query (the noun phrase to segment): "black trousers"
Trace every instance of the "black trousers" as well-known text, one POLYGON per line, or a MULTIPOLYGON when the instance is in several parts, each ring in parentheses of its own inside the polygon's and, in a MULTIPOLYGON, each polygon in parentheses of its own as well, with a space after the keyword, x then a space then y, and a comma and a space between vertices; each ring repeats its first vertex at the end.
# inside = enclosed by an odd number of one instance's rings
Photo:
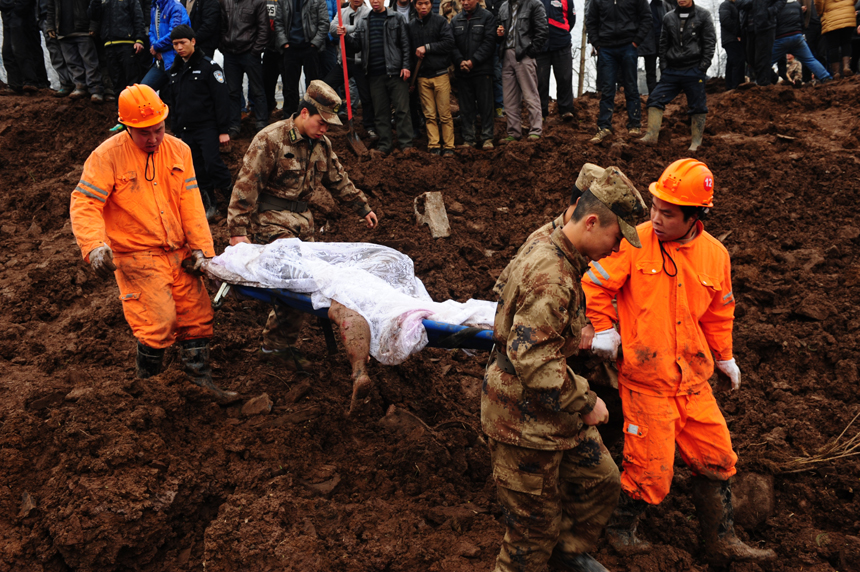
MULTIPOLYGON (((375 129, 375 116, 369 83, 362 67, 353 61, 348 59, 347 62, 347 67, 349 78, 354 79, 358 89, 362 110, 362 124, 366 130, 375 129)), ((328 72, 323 81, 337 91, 340 88, 344 86, 344 81, 342 65, 337 65, 328 72)))
POLYGON ((742 42, 738 41, 734 41, 723 45, 727 57, 725 74, 726 90, 736 89, 744 80, 744 68, 745 62, 742 42))
POLYGON ((270 115, 277 108, 277 104, 275 95, 278 77, 281 75, 283 59, 280 53, 274 50, 266 49, 263 54, 262 65, 262 69, 263 87, 267 103, 267 108, 270 115))
POLYGON ((24 85, 36 87, 47 87, 47 78, 41 46, 41 38, 35 17, 20 17, 13 14, 4 12, 2 16, 3 26, 3 36, 2 53, 3 63, 7 73, 7 85, 16 91, 20 91, 24 85))
POLYGON ((461 131, 464 141, 468 143, 477 143, 475 128, 477 114, 481 116, 481 141, 492 141, 494 134, 494 102, 493 83, 494 79, 491 74, 470 76, 458 75, 457 81, 461 120, 461 131))
POLYGON ((772 71, 772 57, 776 31, 774 27, 773 29, 762 31, 756 31, 752 42, 754 55, 752 61, 752 65, 754 69, 756 83, 760 86, 768 86, 774 84, 777 78, 776 74, 772 71))
POLYGON ((571 47, 567 47, 541 53, 536 57, 538 90, 540 98, 543 117, 547 117, 548 113, 550 78, 550 67, 553 72, 556 80, 558 109, 559 114, 573 111, 572 62, 571 47))
POLYGON ((230 171, 221 158, 220 154, 218 129, 214 126, 184 128, 179 131, 178 135, 190 148, 197 181, 204 205, 207 205, 207 200, 211 198, 212 206, 215 206, 215 198, 214 189, 229 191, 232 186, 232 179, 230 171))
POLYGON ((104 55, 106 62, 107 70, 117 96, 125 87, 139 82, 139 67, 134 53, 133 44, 113 44, 104 46, 104 55))
POLYGON ((282 71, 283 77, 284 104, 283 109, 284 116, 288 117, 298 109, 299 101, 299 83, 303 68, 307 83, 320 78, 320 55, 318 50, 310 44, 305 47, 297 46, 291 46, 283 51, 283 67, 282 71))
POLYGON ((374 109, 377 132, 379 136, 378 149, 384 153, 390 153, 393 149, 393 136, 390 119, 392 106, 394 109, 395 119, 399 144, 401 149, 413 147, 413 130, 410 116, 408 83, 396 75, 381 75, 368 77, 374 109))

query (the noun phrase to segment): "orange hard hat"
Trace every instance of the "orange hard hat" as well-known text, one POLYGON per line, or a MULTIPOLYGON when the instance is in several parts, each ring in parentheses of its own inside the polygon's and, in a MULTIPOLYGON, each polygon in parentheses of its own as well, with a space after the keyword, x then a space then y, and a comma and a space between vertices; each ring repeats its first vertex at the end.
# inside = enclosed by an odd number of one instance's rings
POLYGON ((168 106, 163 102, 152 88, 146 85, 135 84, 124 89, 121 93, 118 100, 118 121, 126 126, 140 128, 149 127, 165 120, 168 115, 168 106))
POLYGON ((713 199, 714 179, 711 170, 703 163, 691 158, 676 160, 665 169, 657 182, 650 184, 649 190, 653 196, 675 205, 706 207, 713 207, 713 199))

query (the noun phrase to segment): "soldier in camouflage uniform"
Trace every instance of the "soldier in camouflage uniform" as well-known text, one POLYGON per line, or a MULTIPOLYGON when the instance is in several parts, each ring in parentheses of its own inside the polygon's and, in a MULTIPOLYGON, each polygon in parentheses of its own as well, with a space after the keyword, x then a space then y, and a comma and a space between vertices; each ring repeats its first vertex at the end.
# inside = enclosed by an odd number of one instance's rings
MULTIPOLYGON (((322 81, 313 80, 308 88, 297 113, 286 120, 270 125, 256 135, 244 157, 242 167, 234 186, 228 212, 228 227, 231 245, 249 241, 250 234, 256 243, 265 244, 281 238, 298 238, 304 241, 313 241, 314 224, 308 201, 315 188, 322 184, 336 198, 363 218, 370 229, 377 225, 377 217, 370 207, 364 193, 353 185, 332 148, 331 142, 325 135, 329 125, 343 125, 336 114, 341 101, 334 90, 322 81)), ((331 318, 339 324, 346 348, 353 366, 354 400, 370 389, 370 382, 365 370, 369 352, 369 327, 361 316, 334 301, 329 313, 331 318)), ((287 365, 301 367, 307 363, 295 347, 305 316, 302 312, 283 307, 270 313, 263 335, 262 353, 267 356, 283 358, 287 365)))
POLYGON ((644 212, 643 200, 632 184, 616 167, 610 167, 582 194, 568 222, 549 233, 538 231, 522 248, 500 278, 501 293, 494 326, 495 348, 483 382, 481 406, 482 427, 488 437, 498 495, 505 514, 506 532, 494 571, 499 572, 541 572, 549 561, 563 569, 594 571, 606 570, 585 552, 593 547, 617 503, 620 488, 619 471, 605 447, 595 426, 609 419, 605 404, 589 388, 588 382, 568 369, 565 359, 576 353, 585 321, 585 298, 579 283, 590 262, 617 251, 624 237, 634 246, 640 246, 635 227, 637 216, 644 212))

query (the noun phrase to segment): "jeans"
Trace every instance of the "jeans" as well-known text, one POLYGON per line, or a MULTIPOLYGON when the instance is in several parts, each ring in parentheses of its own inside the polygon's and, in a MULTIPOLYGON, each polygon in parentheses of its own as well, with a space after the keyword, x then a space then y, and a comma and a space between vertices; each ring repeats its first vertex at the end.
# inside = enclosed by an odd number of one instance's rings
POLYGON ((538 55, 537 60, 538 89, 543 117, 548 117, 548 113, 550 78, 551 67, 557 83, 557 91, 558 113, 562 114, 573 111, 572 62, 571 45, 560 49, 543 52, 538 55))
POLYGON ((617 83, 621 83, 624 89, 628 118, 627 129, 641 127, 641 103, 639 97, 637 82, 638 51, 631 43, 626 45, 617 47, 601 47, 598 52, 597 75, 598 88, 601 92, 601 99, 599 107, 598 129, 611 129, 617 83))
POLYGON ((162 62, 158 61, 157 62, 153 62, 149 69, 144 76, 140 83, 151 87, 153 90, 158 91, 165 87, 169 81, 169 77, 164 70, 162 62))
POLYGON ((309 43, 303 46, 290 46, 283 51, 283 81, 284 103, 283 110, 285 118, 296 111, 299 105, 299 84, 303 68, 307 85, 311 81, 320 78, 320 52, 309 43))
POLYGON ((522 137, 522 123, 521 112, 523 100, 525 101, 529 117, 529 135, 542 135, 542 119, 537 82, 537 65, 535 59, 525 56, 518 62, 514 49, 505 49, 503 56, 503 67, 502 75, 507 124, 507 135, 516 139, 522 137))
POLYGON ((428 139, 428 149, 440 149, 440 125, 441 127, 441 145, 445 150, 454 150, 454 133, 453 120, 450 107, 451 86, 447 70, 443 74, 432 78, 419 77, 417 81, 420 103, 426 122, 426 128, 428 139))
MULTIPOLYGON (((361 103, 362 115, 362 124, 366 130, 376 129, 375 124, 375 117, 371 95, 370 88, 367 77, 364 73, 360 64, 357 64, 352 60, 347 59, 347 69, 349 78, 355 81, 358 91, 361 103)), ((342 66, 338 65, 330 71, 323 81, 336 91, 344 85, 344 79, 342 66)), ((350 101, 355 107, 355 100, 350 101)))
POLYGON ((243 87, 243 76, 247 74, 249 81, 249 90, 254 102, 254 112, 256 120, 256 128, 261 129, 268 124, 268 112, 262 78, 262 64, 260 55, 248 51, 241 54, 224 53, 224 72, 229 91, 230 101, 231 122, 230 126, 231 136, 239 132, 241 125, 241 98, 243 87))
POLYGON ((494 130, 494 111, 493 76, 488 75, 470 76, 457 75, 457 84, 459 91, 459 98, 461 121, 461 133, 465 143, 476 143, 475 124, 477 115, 481 116, 481 138, 484 142, 493 140, 494 130))
POLYGON ((502 83, 502 69, 501 60, 498 54, 498 50, 494 50, 493 57, 494 67, 493 86, 494 100, 496 108, 504 108, 503 90, 502 83))
POLYGON ((393 137, 390 119, 392 106, 394 107, 398 141, 402 149, 412 148, 413 132, 410 116, 408 83, 396 75, 380 75, 368 77, 376 122, 376 129, 379 136, 378 149, 384 153, 390 153, 393 148, 393 137))
POLYGON ((796 59, 801 62, 804 68, 808 67, 818 80, 827 80, 831 78, 831 74, 816 60, 805 41, 803 35, 799 33, 792 36, 776 39, 774 45, 772 57, 773 64, 790 52, 796 59))
POLYGON ((104 90, 102 82, 97 53, 95 45, 89 36, 82 36, 70 37, 60 38, 60 43, 64 58, 72 75, 76 89, 88 89, 91 94, 102 94, 104 90))
POLYGON ((683 90, 687 98, 688 114, 692 115, 708 113, 705 89, 706 74, 695 68, 684 70, 676 70, 668 68, 662 71, 660 80, 654 90, 649 96, 646 106, 658 108, 662 110, 683 90))
POLYGON ((726 67, 725 74, 726 90, 736 89, 744 80, 744 68, 745 62, 742 42, 738 41, 733 41, 722 46, 726 52, 726 67))

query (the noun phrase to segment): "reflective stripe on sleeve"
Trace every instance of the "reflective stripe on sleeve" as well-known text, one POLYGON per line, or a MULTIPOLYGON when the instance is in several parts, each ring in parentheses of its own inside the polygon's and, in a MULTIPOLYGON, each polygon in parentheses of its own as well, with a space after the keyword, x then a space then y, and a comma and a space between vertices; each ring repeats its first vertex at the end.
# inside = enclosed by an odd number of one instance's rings
POLYGON ((84 180, 80 180, 78 185, 83 185, 101 194, 102 195, 106 198, 109 194, 108 192, 101 189, 84 180))
POLYGON ((198 184, 194 184, 192 185, 188 185, 187 188, 190 189, 194 189, 198 188, 198 184))
POLYGON ((610 276, 606 270, 596 261, 595 260, 592 264, 593 268, 597 270, 603 278, 609 280, 610 276))
POLYGON ((592 271, 593 270, 589 269, 586 274, 596 285, 600 286, 604 285, 602 283, 592 271))
POLYGON ((83 189, 79 186, 72 192, 76 191, 86 196, 94 199, 99 201, 103 203, 107 203, 106 202, 105 198, 100 197, 83 189))

